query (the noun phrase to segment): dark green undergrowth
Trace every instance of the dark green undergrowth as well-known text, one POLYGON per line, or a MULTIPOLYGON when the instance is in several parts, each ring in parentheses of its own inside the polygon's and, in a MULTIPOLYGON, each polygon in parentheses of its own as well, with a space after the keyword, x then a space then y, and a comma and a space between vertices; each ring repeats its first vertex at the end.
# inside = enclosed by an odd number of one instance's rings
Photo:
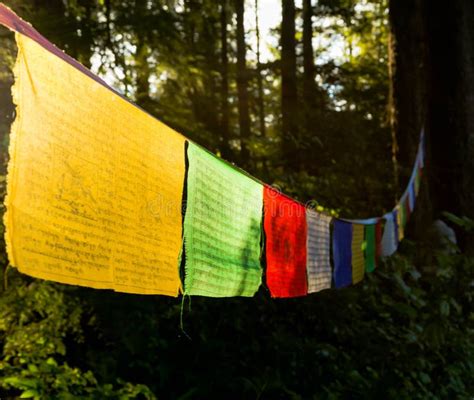
POLYGON ((252 299, 226 299, 186 298, 183 317, 185 334, 180 327, 181 300, 155 296, 137 296, 78 288, 25 278, 13 270, 9 271, 9 286, 0 297, 0 398, 84 398, 243 399, 392 399, 437 399, 470 398, 474 393, 474 259, 457 252, 450 254, 435 250, 432 265, 414 267, 417 243, 404 243, 404 254, 390 258, 360 284, 348 289, 327 291, 303 298, 283 300, 270 299, 264 288, 252 299))

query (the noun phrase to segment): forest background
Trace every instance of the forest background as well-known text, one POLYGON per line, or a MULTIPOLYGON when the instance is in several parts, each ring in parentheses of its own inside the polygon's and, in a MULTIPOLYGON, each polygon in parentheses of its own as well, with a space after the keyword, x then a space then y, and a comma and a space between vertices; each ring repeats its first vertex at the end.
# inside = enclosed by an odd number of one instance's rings
MULTIPOLYGON (((156 117, 193 140, 296 198, 343 217, 358 218, 379 216, 391 209, 409 179, 421 127, 425 127, 427 138, 427 167, 420 199, 399 254, 389 259, 362 283, 344 290, 331 290, 297 299, 275 300, 263 286, 253 299, 210 299, 195 297, 184 305, 184 331, 180 325, 181 301, 164 297, 130 295, 67 286, 28 278, 9 268, 3 246, 0 257, 4 272, 0 304, 0 398, 212 398, 299 399, 380 398, 415 399, 470 398, 474 395, 474 263, 473 254, 474 179, 474 7, 469 1, 455 0, 443 5, 425 0, 281 0, 158 0, 30 0, 5 2, 60 48, 104 78, 108 83, 156 117), (453 246, 440 239, 431 222, 442 217, 455 228, 460 246, 453 246)), ((2 176, 5 181, 9 127, 15 115, 10 93, 16 48, 11 32, 0 30, 0 125, 2 176)))

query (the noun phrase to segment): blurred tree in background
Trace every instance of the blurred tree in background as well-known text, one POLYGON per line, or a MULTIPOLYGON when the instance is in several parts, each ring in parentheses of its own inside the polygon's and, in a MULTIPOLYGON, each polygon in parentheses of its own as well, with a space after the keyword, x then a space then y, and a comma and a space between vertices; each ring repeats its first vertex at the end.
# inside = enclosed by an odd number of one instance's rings
MULTIPOLYGON (((15 0, 5 2, 60 48, 90 68, 147 111, 195 141, 302 201, 316 200, 319 205, 348 217, 375 217, 392 208, 414 160, 414 150, 421 125, 434 132, 433 169, 428 169, 430 183, 443 164, 441 133, 435 119, 449 122, 451 106, 457 104, 456 142, 446 136, 457 167, 469 167, 473 152, 467 144, 460 155, 455 149, 471 133, 465 99, 472 93, 472 39, 469 21, 473 9, 457 0, 445 9, 430 8, 428 0, 399 1, 375 0, 283 0, 274 4, 283 11, 270 32, 259 30, 263 11, 255 12, 265 1, 223 0, 96 0, 15 0), (449 11, 450 37, 456 45, 446 62, 439 64, 449 46, 439 29, 444 10, 449 11), (449 89, 445 75, 466 91, 443 110, 443 97, 449 89)), ((405 241, 403 255, 392 258, 362 284, 340 291, 327 291, 301 299, 272 300, 264 287, 253 299, 209 299, 196 297, 184 303, 184 332, 179 325, 181 305, 176 299, 119 294, 41 282, 7 270, 0 300, 0 398, 134 398, 231 398, 282 399, 395 398, 399 399, 468 398, 474 394, 473 259, 457 251, 450 256, 434 245, 428 224, 444 210, 472 217, 472 167, 455 181, 461 195, 452 209, 436 184, 425 185, 414 230, 427 243, 432 256, 419 262, 417 244, 405 241), (444 200, 431 205, 432 196, 444 200)), ((9 94, 15 50, 12 34, 0 30, 0 127, 4 176, 9 126, 15 113, 9 94)), ((453 219, 468 236, 474 231, 471 219, 453 219)), ((7 265, 5 252, 1 251, 1 263, 7 265)))

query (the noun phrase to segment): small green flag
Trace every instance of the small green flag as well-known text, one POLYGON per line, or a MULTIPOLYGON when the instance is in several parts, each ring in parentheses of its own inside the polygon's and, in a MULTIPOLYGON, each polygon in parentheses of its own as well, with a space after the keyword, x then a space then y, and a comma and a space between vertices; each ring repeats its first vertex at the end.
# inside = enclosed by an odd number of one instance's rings
POLYGON ((187 185, 187 201, 184 222, 185 294, 214 297, 253 296, 260 286, 262 278, 262 270, 260 262, 261 250, 260 246, 263 202, 263 186, 192 143, 189 143, 187 154, 189 162, 187 185))
POLYGON ((367 272, 372 272, 375 270, 376 264, 375 258, 376 256, 375 230, 375 225, 367 225, 365 228, 365 244, 366 242, 365 251, 365 268, 367 272))

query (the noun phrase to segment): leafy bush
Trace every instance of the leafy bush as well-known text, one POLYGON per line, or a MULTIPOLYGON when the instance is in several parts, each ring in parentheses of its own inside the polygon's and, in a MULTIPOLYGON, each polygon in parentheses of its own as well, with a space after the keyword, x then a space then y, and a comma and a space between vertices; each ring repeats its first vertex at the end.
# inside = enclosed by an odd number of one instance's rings
MULTIPOLYGON (((9 274, 12 279, 8 288, 0 297, 0 397, 71 398, 152 398, 189 399, 193 398, 318 399, 360 398, 369 399, 435 399, 468 398, 474 394, 474 259, 457 251, 449 254, 435 250, 432 265, 414 266, 418 244, 405 241, 403 252, 387 260, 361 284, 343 290, 330 290, 298 299, 271 299, 264 288, 253 298, 210 299, 197 297, 184 300, 184 333, 180 327, 180 300, 154 296, 136 296, 54 284, 22 277, 13 270, 9 274)), ((466 229, 472 229, 472 220, 461 219, 466 229)))
POLYGON ((22 398, 45 398, 72 399, 80 397, 103 399, 108 398, 129 399, 141 394, 148 398, 154 397, 145 386, 119 382, 116 387, 110 384, 99 384, 92 371, 84 371, 67 363, 67 349, 66 342, 70 339, 83 344, 83 339, 81 323, 87 323, 91 321, 84 321, 84 308, 74 295, 74 289, 42 281, 30 281, 17 277, 0 297, 0 343, 2 347, 2 354, 0 364, 0 398, 12 398, 18 395, 22 398))

